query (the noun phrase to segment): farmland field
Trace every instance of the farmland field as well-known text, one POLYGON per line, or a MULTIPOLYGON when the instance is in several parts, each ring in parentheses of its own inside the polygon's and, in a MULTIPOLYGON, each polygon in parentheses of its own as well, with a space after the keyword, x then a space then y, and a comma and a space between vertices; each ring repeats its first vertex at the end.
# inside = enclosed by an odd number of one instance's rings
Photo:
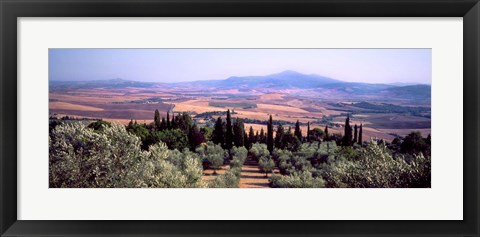
MULTIPOLYGON (((416 112, 411 105, 404 105, 400 102, 387 100, 381 101, 376 97, 375 102, 360 101, 356 102, 347 102, 343 100, 330 100, 300 97, 291 94, 275 92, 263 93, 256 92, 250 99, 238 99, 237 93, 232 96, 224 95, 220 101, 217 96, 191 95, 200 93, 196 91, 175 90, 175 88, 150 88, 147 93, 139 88, 124 88, 120 89, 104 89, 57 91, 50 91, 50 115, 65 115, 82 118, 99 118, 124 124, 128 123, 131 119, 148 123, 152 121, 154 112, 157 108, 162 116, 166 116, 166 112, 179 113, 186 112, 194 115, 209 112, 219 112, 230 109, 236 113, 234 117, 246 119, 247 127, 252 126, 256 132, 263 126, 266 131, 266 122, 269 115, 273 115, 275 120, 284 121, 288 126, 292 126, 298 120, 302 125, 302 131, 306 133, 306 123, 309 122, 312 128, 323 128, 328 124, 333 132, 342 133, 342 126, 348 112, 353 124, 363 124, 365 131, 363 135, 365 140, 376 138, 391 140, 398 134, 405 134, 405 131, 418 130, 427 136, 430 132, 429 107, 422 107, 425 114, 421 115, 409 113, 409 109, 416 112), (393 104, 398 111, 394 114, 386 107, 385 112, 381 110, 384 103, 393 104), (361 103, 363 106, 355 106, 355 103, 361 103)), ((199 125, 204 124, 205 116, 202 120, 198 119, 199 125)), ((207 116, 208 119, 214 119, 218 116, 207 116)), ((225 117, 225 114, 219 116, 225 117)))

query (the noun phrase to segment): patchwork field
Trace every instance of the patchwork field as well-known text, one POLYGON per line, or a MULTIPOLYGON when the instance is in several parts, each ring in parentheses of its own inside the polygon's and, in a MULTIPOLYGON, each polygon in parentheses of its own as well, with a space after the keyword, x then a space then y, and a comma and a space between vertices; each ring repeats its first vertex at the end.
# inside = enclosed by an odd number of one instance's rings
MULTIPOLYGON (((351 115, 351 124, 363 125, 364 130, 363 139, 378 138, 390 140, 399 135, 403 136, 414 130, 421 131, 426 137, 430 132, 430 107, 405 106, 388 101, 357 101, 326 99, 297 96, 303 94, 296 90, 294 94, 284 90, 266 92, 233 90, 217 91, 197 91, 190 88, 155 87, 147 90, 140 88, 112 88, 55 90, 49 93, 49 110, 50 116, 58 117, 67 116, 81 118, 101 119, 126 125, 132 119, 142 123, 152 123, 155 109, 158 109, 163 117, 169 112, 178 113, 185 112, 191 114, 200 126, 204 126, 208 121, 216 119, 219 115, 201 115, 210 113, 221 112, 229 109, 234 111, 233 117, 244 119, 246 131, 251 125, 256 132, 263 128, 266 132, 266 122, 271 114, 274 120, 283 123, 286 127, 293 126, 297 119, 301 124, 302 132, 306 135, 308 121, 311 129, 317 128, 324 129, 327 124, 331 133, 343 134, 343 127, 347 113, 351 115)), ((314 93, 306 90, 305 94, 314 93)))

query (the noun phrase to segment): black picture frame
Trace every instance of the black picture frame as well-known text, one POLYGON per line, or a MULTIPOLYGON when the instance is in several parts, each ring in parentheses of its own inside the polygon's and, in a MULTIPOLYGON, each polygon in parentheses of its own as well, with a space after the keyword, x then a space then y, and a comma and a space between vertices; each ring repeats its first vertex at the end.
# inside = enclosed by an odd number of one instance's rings
POLYGON ((88 236, 192 236, 380 236, 479 236, 479 170, 479 104, 480 6, 477 0, 288 0, 141 0, 96 1, 92 0, 0 0, 1 36, 0 123, 0 166, 1 170, 0 183, 0 236, 88 236), (460 221, 329 221, 134 221, 17 221, 17 109, 17 17, 161 17, 356 17, 463 17, 463 46, 464 126, 463 130, 464 150, 463 164, 464 182, 463 186, 464 220, 460 221))

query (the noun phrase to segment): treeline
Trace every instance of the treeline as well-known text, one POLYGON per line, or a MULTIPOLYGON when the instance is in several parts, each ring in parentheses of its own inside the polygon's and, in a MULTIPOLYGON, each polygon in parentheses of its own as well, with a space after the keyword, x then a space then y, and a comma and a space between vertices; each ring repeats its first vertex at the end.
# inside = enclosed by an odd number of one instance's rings
MULTIPOLYGON (((200 113, 195 115, 195 118, 212 118, 214 116, 223 116, 227 114, 227 111, 210 111, 212 112, 208 112, 200 113)), ((231 114, 237 114, 237 112, 233 111, 232 110, 231 114)))
POLYGON ((165 143, 169 149, 175 149, 182 150, 187 148, 194 152, 196 147, 210 138, 211 134, 211 128, 205 127, 199 128, 190 115, 186 113, 172 114, 171 119, 168 111, 166 117, 161 117, 159 111, 156 109, 154 116, 154 121, 150 124, 140 124, 135 121, 130 121, 126 128, 127 131, 141 138, 142 145, 142 149, 147 150, 148 147, 161 141, 165 143))
POLYGON ((154 103, 159 103, 171 100, 172 99, 164 99, 160 97, 150 97, 152 98, 148 98, 139 100, 126 101, 116 102, 110 102, 113 104, 137 104, 154 103))
POLYGON ((237 107, 245 109, 254 108, 258 107, 257 106, 255 103, 245 102, 209 102, 209 106, 218 107, 237 107))
POLYGON ((362 102, 355 103, 346 105, 341 103, 329 103, 329 105, 332 105, 338 108, 344 108, 342 109, 336 109, 338 110, 348 112, 352 114, 361 113, 397 113, 430 118, 430 108, 426 107, 403 106, 385 103, 378 104, 374 104, 362 101, 362 102), (361 108, 361 110, 356 109, 351 107, 361 108))
MULTIPOLYGON (((224 149, 230 150, 233 146, 250 148, 254 143, 266 144, 269 151, 272 152, 274 148, 285 149, 296 152, 303 143, 314 142, 333 141, 340 146, 364 146, 368 143, 363 140, 363 125, 350 125, 350 116, 346 114, 343 134, 330 133, 328 123, 323 129, 317 128, 310 129, 310 122, 306 123, 307 127, 306 136, 302 135, 301 123, 297 120, 293 127, 285 125, 282 121, 274 120, 271 114, 266 122, 267 130, 254 131, 253 127, 246 128, 243 123, 252 121, 249 119, 231 118, 234 113, 229 110, 223 112, 217 111, 211 113, 221 115, 226 114, 226 118, 218 117, 212 127, 207 126, 199 127, 188 113, 171 114, 167 111, 166 118, 161 116, 157 109, 154 114, 154 121, 149 124, 141 124, 131 120, 126 127, 127 131, 141 138, 142 149, 147 150, 149 146, 162 141, 171 149, 183 150, 187 148, 193 151, 202 143, 209 141, 219 145, 224 149)), ((424 139, 419 132, 413 132, 407 136, 395 138, 391 143, 386 143, 391 150, 398 153, 418 153, 429 154, 430 146, 430 135, 424 139)), ((88 126, 98 131, 103 126, 112 126, 108 122, 101 120, 96 121, 88 126)), ((64 117, 60 120, 50 120, 50 130, 70 118, 64 117)))
POLYGON ((360 103, 356 103, 352 104, 352 106, 364 109, 367 109, 371 111, 371 113, 397 113, 410 114, 414 116, 423 116, 428 113, 429 115, 430 113, 430 108, 424 107, 412 107, 402 106, 391 104, 386 103, 378 104, 373 104, 366 102, 358 102, 360 103))
POLYGON ((324 130, 318 128, 310 129, 310 124, 308 121, 306 136, 302 135, 301 123, 297 120, 293 128, 284 126, 282 123, 276 125, 271 114, 267 123, 267 132, 263 128, 255 132, 251 125, 246 133, 243 123, 246 119, 232 119, 228 109, 225 122, 221 117, 218 117, 213 129, 212 140, 215 144, 219 144, 224 148, 229 149, 232 145, 239 146, 244 146, 250 149, 252 144, 258 143, 267 145, 269 151, 272 152, 274 148, 287 149, 296 152, 302 143, 318 141, 336 141, 339 145, 350 146, 357 144, 362 144, 362 138, 363 130, 362 125, 352 127, 349 123, 349 117, 347 117, 345 124, 345 135, 335 134, 330 134, 328 130, 328 125, 326 125, 324 130))
MULTIPOLYGON (((260 124, 265 125, 269 123, 269 121, 265 120, 254 119, 244 118, 244 122, 247 123, 260 124)), ((274 120, 271 122, 275 125, 285 125, 292 124, 291 122, 283 120, 274 120)))

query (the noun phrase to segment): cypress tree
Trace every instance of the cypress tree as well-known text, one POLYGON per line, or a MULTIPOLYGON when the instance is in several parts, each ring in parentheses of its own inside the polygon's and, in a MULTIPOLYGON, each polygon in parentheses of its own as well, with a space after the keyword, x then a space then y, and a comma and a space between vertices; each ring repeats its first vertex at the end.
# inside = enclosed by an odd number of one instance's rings
POLYGON ((214 144, 220 144, 223 148, 224 146, 225 139, 224 130, 224 124, 220 116, 218 118, 214 126, 214 130, 212 134, 212 142, 216 143, 214 144))
MULTIPOLYGON (((253 128, 254 127, 250 126, 248 137, 249 143, 250 145, 255 143, 256 141, 256 139, 253 128)), ((258 133, 257 131, 257 135, 258 137, 258 133)))
POLYGON ((273 134, 273 126, 272 115, 270 115, 269 120, 267 127, 267 148, 271 153, 273 150, 274 145, 273 134))
POLYGON ((226 126, 225 143, 225 148, 227 149, 231 149, 233 145, 233 136, 232 123, 231 119, 230 110, 227 110, 226 126))
POLYGON ((164 117, 163 116, 161 122, 160 126, 160 130, 165 130, 167 128, 166 121, 164 117))
POLYGON ((361 146, 363 142, 363 136, 362 138, 363 132, 362 125, 361 123, 359 130, 358 138, 358 142, 361 146))
POLYGON ((169 112, 167 112, 167 116, 166 125, 167 129, 170 129, 171 127, 169 115, 169 112))
POLYGON ((267 142, 267 138, 266 136, 263 128, 261 128, 261 129, 258 141, 259 143, 263 143, 266 144, 267 142))
MULTIPOLYGON (((183 113, 181 114, 177 114, 176 119, 176 128, 177 128, 181 130, 185 133, 188 133, 189 129, 194 123, 193 119, 191 117, 188 113, 183 113)), ((172 123, 171 124, 172 126, 172 123)))
POLYGON ((298 119, 295 125, 294 135, 300 140, 298 141, 302 141, 303 140, 302 138, 302 134, 299 122, 299 121, 298 119))
POLYGON ((357 126, 355 123, 354 128, 354 134, 353 143, 357 143, 357 126))
POLYGON ((347 146, 351 146, 352 142, 352 127, 350 125, 350 121, 349 116, 348 114, 345 122, 344 131, 343 144, 341 145, 347 146))
POLYGON ((176 123, 175 118, 176 120, 174 113, 172 113, 171 126, 171 128, 175 129, 176 127, 176 123))
POLYGON ((244 133, 245 135, 244 129, 244 125, 242 120, 238 118, 237 118, 234 123, 233 128, 234 142, 235 146, 239 147, 244 146, 244 133))
POLYGON ((133 126, 133 120, 132 118, 127 127, 128 128, 132 128, 133 126))
POLYGON ((198 128, 196 124, 195 124, 191 127, 190 127, 188 135, 188 140, 190 148, 192 151, 202 143, 205 142, 205 138, 198 128))
POLYGON ((323 140, 328 141, 330 140, 330 139, 328 131, 328 125, 326 125, 325 128, 324 132, 325 134, 325 139, 323 140))
POLYGON ((284 149, 282 148, 284 147, 283 140, 284 134, 285 134, 283 126, 280 123, 277 127, 277 129, 275 137, 275 147, 284 149))
POLYGON ((244 146, 248 149, 250 148, 250 144, 247 132, 244 131, 244 137, 243 135, 244 139, 244 146))
POLYGON ((160 117, 160 113, 159 113, 158 109, 156 109, 154 115, 154 124, 157 130, 160 129, 161 125, 160 117))
POLYGON ((307 124, 307 137, 306 135, 307 142, 310 142, 310 125, 308 121, 307 124))
MULTIPOLYGON (((259 132, 260 131, 256 131, 255 140, 255 144, 257 142, 261 143, 259 132)), ((263 128, 262 129, 263 131, 263 128)))

